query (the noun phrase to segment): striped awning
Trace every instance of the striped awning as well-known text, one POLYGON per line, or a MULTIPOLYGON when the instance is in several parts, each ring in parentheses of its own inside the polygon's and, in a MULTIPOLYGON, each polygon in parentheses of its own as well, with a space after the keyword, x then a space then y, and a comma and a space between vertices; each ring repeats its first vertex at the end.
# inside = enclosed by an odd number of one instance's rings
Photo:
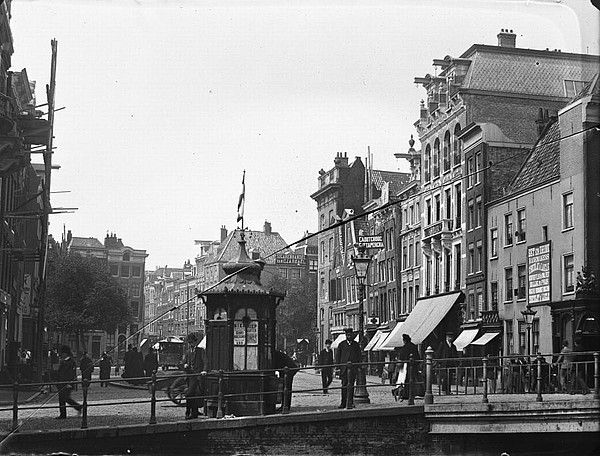
POLYGON ((389 350, 391 349, 386 349, 381 347, 390 336, 391 335, 391 331, 384 331, 382 335, 378 341, 373 348, 372 351, 380 351, 389 350))
POLYGON ((380 330, 377 330, 373 337, 371 339, 366 346, 365 345, 364 351, 369 351, 373 349, 373 348, 384 333, 380 330))
POLYGON ((402 329, 404 325, 404 322, 399 322, 389 334, 385 341, 381 345, 380 350, 393 350, 394 348, 402 346, 403 344, 402 334, 405 332, 402 329))
POLYGON ((501 333, 495 332, 491 333, 485 333, 475 341, 471 342, 471 345, 476 345, 483 346, 490 342, 493 339, 501 333))
POLYGON ((456 339, 455 339, 453 343, 458 351, 463 351, 465 347, 469 345, 476 337, 479 331, 478 327, 477 329, 466 329, 462 331, 456 339))
POLYGON ((336 349, 341 341, 345 340, 346 338, 346 337, 345 333, 340 333, 333 342, 332 345, 332 349, 336 349))

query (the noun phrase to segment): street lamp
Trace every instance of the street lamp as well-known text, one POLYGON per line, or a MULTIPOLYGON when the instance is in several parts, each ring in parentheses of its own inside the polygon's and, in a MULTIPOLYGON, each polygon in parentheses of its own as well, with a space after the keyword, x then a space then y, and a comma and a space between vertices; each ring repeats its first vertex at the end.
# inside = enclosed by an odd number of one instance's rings
MULTIPOLYGON (((359 285, 359 341, 358 341, 361 351, 361 359, 365 347, 364 334, 363 302, 365 293, 367 275, 371 259, 365 252, 366 249, 364 245, 356 245, 358 254, 352 256, 353 263, 357 280, 359 285)), ((360 366, 357 372, 355 394, 355 401, 358 403, 369 403, 370 401, 368 392, 366 388, 366 375, 363 366, 360 366)))
POLYGON ((528 358, 531 354, 531 332, 533 320, 537 312, 533 310, 528 306, 527 306, 526 310, 521 311, 522 314, 525 320, 526 325, 527 329, 527 352, 528 358))

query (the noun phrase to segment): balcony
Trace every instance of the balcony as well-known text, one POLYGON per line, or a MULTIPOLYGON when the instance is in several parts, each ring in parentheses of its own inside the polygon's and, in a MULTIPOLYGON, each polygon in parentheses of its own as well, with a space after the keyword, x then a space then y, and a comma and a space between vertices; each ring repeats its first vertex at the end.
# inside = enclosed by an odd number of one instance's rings
POLYGON ((481 314, 482 326, 493 327, 500 327, 501 325, 498 310, 490 310, 488 311, 482 311, 481 314))
POLYGON ((450 237, 454 229, 455 224, 453 219, 443 219, 432 224, 428 226, 424 229, 423 240, 427 240, 434 237, 445 237, 446 234, 449 238, 450 237))

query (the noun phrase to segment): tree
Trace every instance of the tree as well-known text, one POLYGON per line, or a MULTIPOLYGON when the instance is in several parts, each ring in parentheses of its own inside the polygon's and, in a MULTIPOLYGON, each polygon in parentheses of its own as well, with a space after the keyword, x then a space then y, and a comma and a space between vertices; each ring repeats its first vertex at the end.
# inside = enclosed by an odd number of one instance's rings
POLYGON ((277 324, 279 337, 295 344, 297 338, 304 338, 314 342, 314 329, 316 322, 317 286, 316 278, 311 275, 299 281, 289 281, 276 274, 270 280, 268 286, 279 291, 286 291, 286 296, 282 303, 277 307, 277 324))
POLYGON ((84 257, 78 254, 68 254, 56 258, 49 266, 47 285, 45 322, 49 329, 55 331, 75 334, 78 354, 83 334, 88 331, 97 330, 112 332, 120 325, 127 324, 131 322, 131 313, 127 303, 127 295, 115 278, 110 275, 106 262, 94 257, 84 257))

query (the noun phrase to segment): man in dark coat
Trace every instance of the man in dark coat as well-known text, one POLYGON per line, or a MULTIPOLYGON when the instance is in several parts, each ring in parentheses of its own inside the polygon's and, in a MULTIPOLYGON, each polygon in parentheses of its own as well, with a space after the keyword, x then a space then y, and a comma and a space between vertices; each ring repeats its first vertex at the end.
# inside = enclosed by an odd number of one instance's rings
POLYGON ((146 377, 151 377, 153 373, 158 370, 158 358, 155 350, 151 347, 145 357, 143 362, 143 366, 145 373, 146 377))
MULTIPOLYGON (((188 374, 198 374, 207 370, 207 357, 204 349, 198 347, 199 340, 194 332, 187 336, 188 347, 183 360, 184 371, 188 374)), ((201 396, 203 391, 203 386, 201 383, 201 378, 197 375, 191 375, 187 377, 187 387, 185 392, 186 400, 186 412, 185 419, 197 419, 200 413, 199 408, 202 400, 194 396, 201 396)))
POLYGON ((99 362, 99 371, 100 369, 99 377, 101 381, 100 383, 100 387, 108 387, 108 382, 101 380, 106 380, 110 379, 110 372, 112 363, 112 359, 108 355, 106 352, 104 352, 100 361, 99 362))
POLYGON ((90 381, 92 377, 93 368, 93 363, 89 356, 87 352, 84 352, 79 364, 80 364, 80 368, 82 380, 86 380, 90 381))
MULTIPOLYGON (((65 345, 60 348, 60 356, 61 358, 58 370, 58 382, 76 382, 77 378, 76 368, 76 364, 71 351, 70 347, 65 345)), ((56 419, 66 419, 66 404, 70 405, 76 409, 78 413, 81 413, 82 406, 77 402, 71 398, 71 392, 74 386, 70 383, 59 385, 59 406, 60 414, 56 419)))
POLYGON ((273 368, 278 369, 279 377, 285 381, 284 389, 287 389, 287 393, 282 398, 282 402, 281 411, 286 405, 288 410, 291 406, 293 377, 298 371, 298 364, 289 356, 281 351, 276 350, 274 354, 273 363, 273 368), (287 378, 285 378, 285 367, 288 367, 287 378))
POLYGON ((445 394, 451 394, 451 388, 453 369, 455 366, 455 361, 452 360, 458 357, 458 353, 456 348, 453 343, 454 337, 453 333, 448 332, 444 341, 440 343, 434 355, 435 360, 442 360, 436 362, 441 369, 438 373, 440 383, 442 390, 445 394))
POLYGON ((346 339, 338 345, 335 358, 335 364, 343 364, 340 367, 340 377, 342 382, 341 403, 338 408, 354 408, 353 398, 354 396, 354 384, 356 379, 357 369, 356 364, 362 362, 361 350, 359 345, 354 339, 353 328, 345 328, 346 339), (348 370, 346 362, 350 362, 354 365, 348 370))
POLYGON ((320 366, 322 381, 323 393, 327 395, 329 386, 332 382, 333 378, 333 367, 331 366, 334 362, 333 355, 333 351, 331 347, 332 342, 329 338, 325 342, 325 348, 320 351, 318 359, 318 365, 320 366))

